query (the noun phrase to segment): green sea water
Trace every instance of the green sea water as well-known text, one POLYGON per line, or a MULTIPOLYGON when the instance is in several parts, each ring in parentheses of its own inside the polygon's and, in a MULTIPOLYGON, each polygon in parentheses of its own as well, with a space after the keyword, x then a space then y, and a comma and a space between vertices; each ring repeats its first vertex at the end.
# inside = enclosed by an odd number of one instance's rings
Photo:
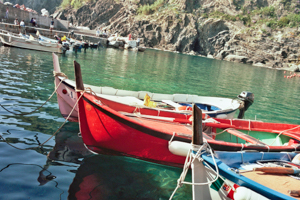
MULTIPOLYGON (((0 133, 12 147, 0 139, 0 199, 169 199, 177 184, 182 169, 159 165, 130 158, 107 155, 92 155, 85 148, 78 134, 79 130, 77 123, 68 123, 48 142, 41 148, 37 146, 45 141, 63 124, 64 120, 59 111, 55 94, 39 111, 24 116, 12 114, 0 107, 0 133)), ((86 84, 108 86, 120 89, 155 92, 160 93, 182 93, 211 96, 234 98, 243 91, 249 91, 255 94, 255 101, 245 114, 245 118, 273 122, 300 124, 299 104, 300 78, 284 79, 284 71, 256 67, 248 65, 168 52, 147 49, 145 52, 138 52, 108 48, 100 48, 58 56, 62 71, 71 79, 74 79, 73 61, 76 60, 81 65, 83 80, 86 84)), ((0 46, 0 104, 15 113, 25 113, 33 111, 44 103, 54 90, 53 65, 51 53, 34 51, 0 46)), ((175 199, 191 199, 191 186, 184 186, 176 192, 175 199)))

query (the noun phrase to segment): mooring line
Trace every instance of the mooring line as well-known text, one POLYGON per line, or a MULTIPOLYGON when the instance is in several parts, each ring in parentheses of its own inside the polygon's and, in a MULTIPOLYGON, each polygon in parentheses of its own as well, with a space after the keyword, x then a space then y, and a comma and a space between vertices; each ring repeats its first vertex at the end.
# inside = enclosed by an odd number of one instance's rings
MULTIPOLYGON (((41 147, 57 134, 65 124, 68 120, 72 113, 76 107, 79 101, 82 98, 83 94, 87 91, 85 90, 84 90, 80 97, 77 100, 74 106, 68 116, 64 122, 56 132, 44 142, 43 143, 38 145, 37 148, 40 148, 41 147)), ((0 136, 6 143, 14 148, 21 150, 31 150, 34 148, 29 148, 23 149, 15 146, 6 141, 2 135, 0 133, 0 136)))
POLYGON ((55 89, 54 91, 48 99, 40 106, 33 111, 32 112, 24 113, 17 113, 10 111, 4 107, 4 106, 0 104, 1 107, 8 112, 13 114, 15 115, 19 115, 23 116, 24 115, 28 115, 33 113, 43 107, 53 96, 57 91, 57 90, 62 82, 62 81, 68 78, 64 78, 64 79, 63 78, 55 89))
POLYGON ((76 102, 68 116, 64 122, 56 132, 48 139, 43 143, 38 146, 40 147, 44 145, 44 144, 48 142, 51 138, 55 136, 58 132, 65 124, 68 120, 72 113, 76 107, 79 101, 83 95, 86 91, 84 90, 80 97, 78 98, 76 102))

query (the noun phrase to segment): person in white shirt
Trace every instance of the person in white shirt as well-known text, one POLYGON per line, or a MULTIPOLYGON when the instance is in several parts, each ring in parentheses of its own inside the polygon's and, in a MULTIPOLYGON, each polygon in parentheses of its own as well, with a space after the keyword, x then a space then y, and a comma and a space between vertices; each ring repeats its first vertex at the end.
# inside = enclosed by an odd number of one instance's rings
POLYGON ((20 23, 21 28, 22 27, 25 27, 25 23, 23 19, 20 23))
POLYGON ((19 25, 19 22, 17 18, 14 20, 14 25, 19 25))

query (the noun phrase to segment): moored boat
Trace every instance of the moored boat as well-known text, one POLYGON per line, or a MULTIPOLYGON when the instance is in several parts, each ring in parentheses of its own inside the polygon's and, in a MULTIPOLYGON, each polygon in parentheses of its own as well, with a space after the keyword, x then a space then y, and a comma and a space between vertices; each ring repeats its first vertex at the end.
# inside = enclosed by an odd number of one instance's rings
POLYGON ((20 35, 12 33, 9 32, 4 30, 0 30, 0 39, 3 44, 9 46, 27 49, 42 51, 59 53, 63 53, 66 50, 63 45, 56 43, 52 43, 48 41, 40 41, 31 36, 30 35, 28 39, 20 35))
MULTIPOLYGON (((182 165, 184 162, 184 157, 172 154, 168 149, 168 145, 170 141, 190 142, 192 137, 192 127, 190 123, 182 123, 174 122, 177 118, 167 121, 152 115, 145 116, 137 115, 121 110, 122 106, 117 108, 112 105, 108 105, 104 102, 95 94, 86 92, 81 78, 80 65, 74 60, 76 83, 76 88, 78 101, 79 121, 80 129, 82 136, 84 142, 89 149, 94 152, 99 153, 104 149, 123 155, 135 157, 141 159, 168 165, 182 165)), ((250 150, 262 151, 266 152, 270 151, 275 152, 286 151, 291 152, 296 150, 300 150, 300 146, 293 145, 300 141, 300 136, 295 134, 287 135, 283 132, 279 137, 285 136, 293 142, 283 145, 269 145, 257 139, 250 136, 245 137, 245 134, 240 133, 237 129, 233 135, 238 139, 237 142, 227 142, 213 139, 210 135, 214 134, 207 129, 203 133, 205 139, 214 150, 227 151, 250 150), (243 143, 238 140, 247 138, 243 143)), ((210 123, 209 126, 225 129, 230 128, 236 128, 229 124, 223 123, 210 123)), ((273 134, 275 139, 279 134, 275 131, 273 134)), ((204 121, 207 127, 209 121, 204 121)), ((299 130, 299 126, 294 125, 299 130)))
POLYGON ((170 198, 171 199, 181 185, 186 184, 192 185, 193 200, 223 199, 242 200, 249 199, 253 200, 282 199, 295 199, 289 196, 290 195, 298 197, 300 181, 297 176, 285 176, 299 174, 300 170, 300 155, 293 152, 253 152, 241 151, 237 152, 217 151, 213 150, 203 137, 202 127, 201 111, 195 105, 193 114, 194 118, 193 123, 194 126, 192 143, 176 142, 169 142, 169 150, 176 155, 183 155, 186 159, 182 174, 178 180, 178 184, 170 198), (188 169, 191 168, 192 174, 192 182, 185 182, 188 169))
MULTIPOLYGON (((300 165, 293 163, 293 160, 298 154, 291 152, 250 152, 242 151, 236 152, 216 151, 211 154, 206 152, 205 145, 199 146, 194 146, 190 156, 191 156, 190 161, 194 163, 191 168, 193 183, 188 183, 193 185, 193 200, 204 200, 211 199, 215 200, 220 199, 231 199, 238 200, 245 199, 258 200, 277 199, 286 200, 295 198, 300 199, 297 195, 291 196, 299 191, 300 181, 295 173, 300 172, 300 165), (196 152, 202 147, 204 147, 202 152, 196 152)), ((178 180, 184 180, 183 176, 178 180)), ((178 184, 184 183, 183 181, 178 184)))
MULTIPOLYGON (((99 87, 85 84, 85 87, 91 88, 103 102, 104 100, 106 104, 114 104, 112 105, 125 108, 125 112, 132 110, 138 110, 140 114, 155 115, 159 117, 174 117, 188 120, 191 115, 191 105, 194 103, 204 111, 202 112, 212 117, 231 119, 234 118, 235 113, 240 109, 239 118, 243 118, 245 112, 254 100, 253 94, 244 92, 239 95, 240 99, 235 99, 192 95, 186 94, 165 94, 153 93, 145 91, 135 91, 121 90, 110 87, 99 87), (152 106, 150 105, 153 101, 156 106, 152 106)), ((53 59, 55 78, 55 87, 58 87, 57 92, 59 107, 62 115, 66 118, 70 113, 76 102, 75 89, 75 82, 61 75, 59 63, 57 55, 53 54, 53 59)), ((71 121, 77 121, 78 110, 76 107, 69 119, 71 121)))

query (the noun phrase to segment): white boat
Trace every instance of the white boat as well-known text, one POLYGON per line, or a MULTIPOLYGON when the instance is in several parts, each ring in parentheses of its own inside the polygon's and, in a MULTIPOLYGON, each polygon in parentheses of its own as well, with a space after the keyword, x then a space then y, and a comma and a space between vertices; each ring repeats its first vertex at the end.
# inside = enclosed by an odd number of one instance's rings
MULTIPOLYGON (((154 101, 158 104, 163 104, 170 109, 171 116, 173 112, 182 113, 186 115, 186 117, 190 116, 191 112, 189 108, 191 104, 195 104, 202 109, 204 113, 212 117, 230 119, 234 118, 236 111, 240 109, 239 119, 243 117, 244 113, 247 109, 254 101, 254 97, 252 93, 242 92, 239 99, 235 99, 215 97, 201 96, 186 94, 165 94, 153 93, 145 91, 135 91, 121 90, 110 87, 101 87, 84 84, 85 88, 89 87, 98 96, 115 102, 132 106, 133 104, 137 109, 142 108, 153 109, 153 111, 158 113, 168 110, 158 107, 152 107, 145 103, 145 97, 148 96, 151 100, 150 102, 154 101), (188 110, 182 110, 182 108, 186 109, 188 110), (243 96, 244 100, 241 100, 243 96)), ((63 76, 61 72, 57 55, 53 54, 53 60, 55 79, 55 88, 57 88, 57 97, 59 106, 62 116, 66 118, 72 112, 68 121, 78 121, 78 109, 72 110, 77 101, 75 89, 75 81, 69 79, 63 76)))
MULTIPOLYGON (((39 31, 37 31, 36 34, 38 37, 40 41, 44 42, 48 42, 56 44, 60 42, 59 41, 58 39, 52 39, 44 36, 39 33, 39 31)), ((63 41, 61 42, 62 46, 66 49, 66 52, 70 52, 73 51, 73 47, 75 46, 74 43, 72 44, 68 41, 63 41)), ((24 34, 22 34, 23 36, 24 38, 24 34)))
POLYGON ((29 38, 22 36, 24 35, 16 34, 4 30, 0 30, 0 38, 1 42, 5 45, 10 46, 27 49, 42 51, 58 53, 64 53, 64 51, 66 51, 65 47, 61 44, 56 43, 52 43, 48 41, 40 41, 36 39, 31 35, 30 34, 29 38))

